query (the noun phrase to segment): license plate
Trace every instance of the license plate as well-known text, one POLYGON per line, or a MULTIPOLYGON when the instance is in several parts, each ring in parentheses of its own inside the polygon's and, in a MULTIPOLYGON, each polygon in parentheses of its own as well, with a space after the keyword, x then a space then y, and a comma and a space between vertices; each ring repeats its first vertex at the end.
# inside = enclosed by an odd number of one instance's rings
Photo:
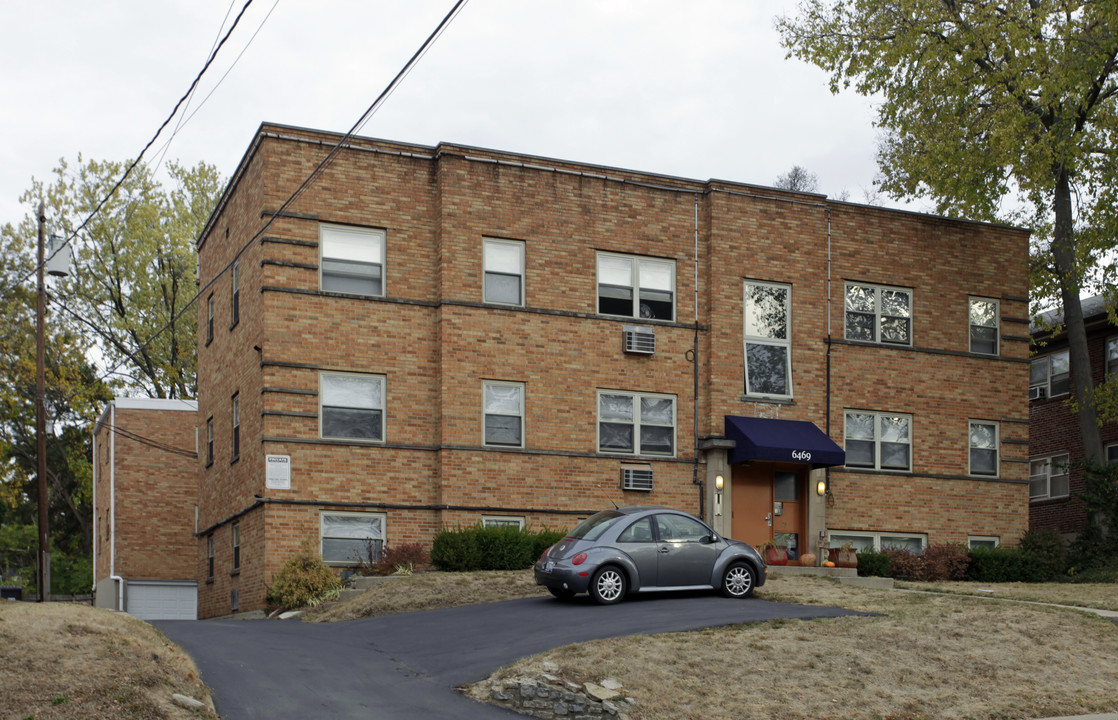
POLYGON ((554 561, 547 561, 543 567, 543 571, 549 573, 553 571, 554 565, 554 561))

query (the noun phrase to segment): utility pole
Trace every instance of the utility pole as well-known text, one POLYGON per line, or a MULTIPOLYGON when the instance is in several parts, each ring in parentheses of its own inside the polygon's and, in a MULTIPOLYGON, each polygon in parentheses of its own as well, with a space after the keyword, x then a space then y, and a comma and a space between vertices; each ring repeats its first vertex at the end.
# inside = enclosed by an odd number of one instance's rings
POLYGON ((36 350, 37 356, 36 399, 37 478, 38 500, 39 561, 39 603, 50 599, 50 564, 48 494, 46 475, 45 391, 45 290, 44 271, 45 259, 44 236, 45 215, 44 204, 41 199, 38 209, 37 297, 36 312, 36 350))

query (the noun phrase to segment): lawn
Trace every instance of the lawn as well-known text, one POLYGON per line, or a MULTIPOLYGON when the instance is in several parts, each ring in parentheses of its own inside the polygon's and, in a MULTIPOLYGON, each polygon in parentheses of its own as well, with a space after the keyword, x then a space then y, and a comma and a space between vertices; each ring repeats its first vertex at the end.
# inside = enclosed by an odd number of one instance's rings
POLYGON ((0 601, 0 718, 20 720, 188 720, 216 717, 210 712, 194 712, 172 703, 173 693, 202 700, 209 696, 192 661, 152 626, 128 615, 71 603, 29 603, 0 601))

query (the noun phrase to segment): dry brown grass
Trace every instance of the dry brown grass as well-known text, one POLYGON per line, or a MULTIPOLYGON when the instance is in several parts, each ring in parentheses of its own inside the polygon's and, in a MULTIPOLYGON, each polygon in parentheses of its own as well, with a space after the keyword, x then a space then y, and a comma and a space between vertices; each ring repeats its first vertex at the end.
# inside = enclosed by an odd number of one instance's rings
POLYGON ((192 661, 153 627, 128 615, 67 603, 34 603, 0 602, 0 717, 22 720, 102 720, 107 717, 128 720, 180 720, 216 717, 211 713, 199 714, 172 704, 171 695, 176 693, 204 700, 209 696, 192 661))
MULTIPOLYGON (((544 661, 558 665, 563 675, 616 678, 637 702, 630 715, 647 720, 701 718, 705 720, 779 719, 964 718, 1007 720, 1116 710, 1114 690, 1118 685, 1118 627, 1097 617, 1067 610, 957 596, 859 589, 820 578, 774 578, 758 594, 769 599, 837 606, 880 613, 882 617, 857 617, 812 621, 784 621, 710 629, 698 632, 597 641, 568 646, 519 662, 498 672, 492 680, 538 673, 544 661)), ((481 700, 489 694, 486 682, 470 689, 481 700)))
POLYGON ((437 572, 398 577, 377 586, 352 599, 323 606, 308 612, 304 619, 310 622, 326 622, 347 620, 413 611, 452 607, 544 595, 548 594, 545 589, 535 584, 531 569, 519 571, 503 571, 448 573, 437 572))
POLYGON ((1111 583, 1001 583, 987 584, 971 582, 943 582, 931 583, 897 582, 898 588, 984 597, 993 597, 1118 611, 1118 585, 1111 583))

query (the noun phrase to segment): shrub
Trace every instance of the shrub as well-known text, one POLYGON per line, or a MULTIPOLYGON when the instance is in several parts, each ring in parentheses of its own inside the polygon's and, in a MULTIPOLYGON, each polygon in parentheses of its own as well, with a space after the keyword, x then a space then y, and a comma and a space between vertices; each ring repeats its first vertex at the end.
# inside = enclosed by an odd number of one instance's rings
POLYGON ((271 605, 289 609, 293 608, 312 607, 338 597, 342 584, 340 580, 318 555, 311 540, 305 540, 301 549, 288 559, 274 577, 272 585, 268 588, 267 601, 271 605))
POLYGON ((858 574, 863 576, 880 577, 889 577, 891 566, 890 556, 883 552, 879 553, 872 550, 865 550, 857 553, 858 561, 858 574))
POLYGON ((953 581, 965 580, 970 561, 967 548, 963 545, 958 543, 929 544, 924 553, 924 574, 923 580, 932 582, 953 581))
POLYGON ((922 556, 914 554, 907 550, 901 549, 888 549, 884 551, 889 559, 891 576, 898 579, 923 581, 925 573, 925 562, 922 556))
POLYGON ((978 582, 1043 582, 1047 577, 1047 571, 1043 560, 1018 548, 999 548, 976 547, 969 550, 970 564, 966 579, 978 582))
POLYGON ((397 546, 387 546, 383 549, 378 566, 379 573, 386 575, 396 573, 408 574, 418 566, 428 565, 429 561, 429 555, 422 545, 415 543, 404 543, 397 546))
POLYGON ((1088 513, 1088 524, 1071 545, 1069 555, 1075 574, 1080 574, 1085 570, 1096 569, 1106 571, 1118 572, 1118 464, 1110 464, 1105 466, 1089 465, 1084 466, 1085 491, 1077 496, 1086 506, 1088 513))
POLYGON ((1031 529, 1022 536, 1019 545, 1021 551, 1035 557, 1039 562, 1045 574, 1045 580, 1049 580, 1065 574, 1066 568, 1066 548, 1063 540, 1053 530, 1031 529))
POLYGON ((546 548, 563 537, 562 533, 544 530, 531 531, 511 526, 486 527, 478 524, 471 527, 445 528, 435 537, 430 556, 431 563, 440 570, 448 571, 503 570, 529 569, 546 548))

